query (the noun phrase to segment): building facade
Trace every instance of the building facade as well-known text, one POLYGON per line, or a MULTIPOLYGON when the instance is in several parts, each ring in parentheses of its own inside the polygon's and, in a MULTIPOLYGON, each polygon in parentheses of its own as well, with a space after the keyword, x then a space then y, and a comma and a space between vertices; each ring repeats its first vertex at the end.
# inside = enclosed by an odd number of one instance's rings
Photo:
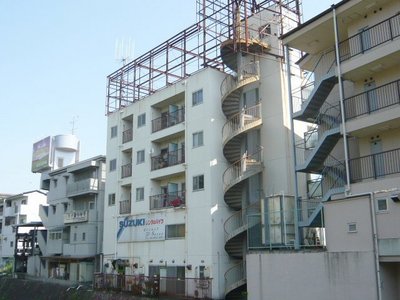
MULTIPOLYGON (((218 37, 214 31, 214 39, 196 49, 202 49, 215 41, 218 52, 217 58, 209 59, 203 67, 187 76, 185 60, 178 66, 186 71, 180 76, 167 64, 157 71, 152 59, 149 67, 143 68, 147 58, 157 51, 152 50, 109 76, 107 111, 108 121, 107 148, 107 175, 104 216, 104 276, 101 282, 111 287, 142 294, 164 294, 219 299, 226 297, 246 295, 246 254, 248 245, 247 228, 258 228, 261 210, 270 205, 270 209, 284 205, 294 206, 291 151, 292 147, 290 110, 287 103, 286 70, 279 35, 297 25, 296 6, 281 6, 270 0, 259 5, 226 1, 219 14, 227 13, 214 26, 219 26, 224 22, 232 22, 219 31, 227 34, 218 37), (158 90, 155 82, 146 79, 165 75, 167 84, 158 90), (154 284, 150 292, 141 279, 154 284), (257 222, 248 222, 248 216, 255 214, 257 222), (272 201, 263 200, 267 195, 272 201), (150 70, 148 76, 141 73, 150 70)), ((185 44, 191 31, 187 30, 155 49, 168 49, 162 53, 168 63, 169 54, 185 44)), ((293 245, 295 230, 292 211, 283 235, 275 234, 274 243, 293 245)), ((180 57, 206 58, 184 48, 180 57)), ((215 1, 204 1, 208 4, 201 11, 208 11, 215 1)), ((209 21, 206 17, 201 23, 205 29, 209 21)))
MULTIPOLYGON (((16 226, 20 226, 24 224, 36 222, 40 222, 39 213, 39 206, 46 203, 46 193, 37 190, 35 191, 30 191, 15 195, 5 197, 2 207, 3 208, 2 213, 1 238, 1 250, 0 254, 1 260, 1 265, 9 261, 14 261, 14 256, 23 252, 24 245, 20 243, 16 240, 16 226)), ((28 228, 21 229, 18 233, 25 234, 29 232, 28 228)), ((21 266, 21 271, 26 271, 26 263, 25 266, 21 266)))
POLYGON ((65 279, 75 282, 84 282, 93 281, 93 272, 99 272, 102 249, 103 229, 103 214, 105 175, 105 156, 97 156, 44 174, 42 174, 41 186, 48 191, 46 205, 40 205, 39 215, 47 231, 39 231, 37 238, 41 251, 40 264, 40 276, 47 278, 65 279))
POLYGON ((288 52, 293 49, 299 50, 306 54, 296 61, 303 71, 300 76, 303 81, 302 85, 293 87, 291 98, 293 108, 292 115, 294 123, 309 129, 303 136, 294 136, 296 143, 295 169, 297 186, 302 186, 302 178, 307 178, 307 189, 303 191, 297 188, 299 239, 309 246, 301 251, 291 251, 253 252, 248 255, 247 264, 248 275, 254 273, 251 288, 253 292, 250 299, 290 299, 294 297, 298 299, 399 299, 400 249, 399 213, 400 173, 400 91, 399 87, 400 41, 400 1, 368 1, 346 0, 339 3, 285 35, 283 40, 288 52))

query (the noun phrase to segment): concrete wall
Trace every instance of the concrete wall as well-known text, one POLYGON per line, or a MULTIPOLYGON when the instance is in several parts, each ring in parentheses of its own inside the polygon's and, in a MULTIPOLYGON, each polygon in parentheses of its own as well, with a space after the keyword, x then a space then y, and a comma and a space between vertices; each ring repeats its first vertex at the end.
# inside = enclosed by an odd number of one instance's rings
MULTIPOLYGON (((248 299, 253 300, 273 299, 286 300, 296 299, 301 300, 319 299, 330 300, 373 300, 377 299, 377 293, 374 266, 374 257, 372 252, 348 252, 334 253, 320 252, 308 253, 304 252, 290 253, 276 253, 248 254, 246 259, 248 299)), ((396 298, 383 298, 387 300, 396 298)))

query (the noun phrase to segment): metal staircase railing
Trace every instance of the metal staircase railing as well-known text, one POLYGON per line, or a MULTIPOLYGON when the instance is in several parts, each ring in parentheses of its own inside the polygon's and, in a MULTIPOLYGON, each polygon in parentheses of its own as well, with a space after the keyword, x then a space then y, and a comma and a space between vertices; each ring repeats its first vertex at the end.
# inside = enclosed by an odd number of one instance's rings
POLYGON ((230 139, 234 136, 248 129, 253 127, 254 124, 258 124, 261 119, 261 103, 256 105, 249 108, 244 109, 230 118, 224 125, 222 129, 222 139, 224 144, 230 139))
POLYGON ((258 150, 252 154, 248 155, 247 151, 243 154, 241 159, 240 159, 235 162, 224 171, 223 176, 224 190, 225 192, 234 184, 243 179, 247 178, 246 173, 250 174, 254 167, 258 168, 262 166, 263 157, 262 152, 263 154, 263 147, 260 146, 258 150))
POLYGON ((225 295, 246 282, 246 272, 245 261, 243 261, 235 265, 226 271, 224 275, 225 281, 225 295))
POLYGON ((248 221, 247 215, 257 213, 261 212, 260 211, 260 204, 261 203, 257 202, 252 204, 241 210, 236 212, 226 220, 224 224, 225 240, 226 241, 240 233, 246 230, 248 221))

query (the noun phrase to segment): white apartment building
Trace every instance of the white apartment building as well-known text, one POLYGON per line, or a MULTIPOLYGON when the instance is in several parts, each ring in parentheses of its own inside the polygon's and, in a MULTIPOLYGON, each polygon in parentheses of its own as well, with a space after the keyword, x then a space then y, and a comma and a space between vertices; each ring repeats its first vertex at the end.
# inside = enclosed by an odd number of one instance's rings
MULTIPOLYGON (((46 203, 46 193, 36 190, 10 196, 4 198, 2 215, 1 236, 0 242, 1 248, 0 256, 1 260, 0 264, 2 265, 8 261, 14 261, 14 255, 20 252, 25 245, 17 243, 16 238, 16 227, 24 224, 38 222, 40 221, 39 212, 39 206, 46 203)), ((18 233, 29 233, 29 228, 21 228, 18 233)), ((23 270, 15 270, 18 271, 25 271, 23 270)))
POLYGON ((309 131, 303 136, 296 136, 296 180, 299 187, 304 176, 308 177, 308 189, 304 192, 298 189, 295 195, 299 197, 299 232, 313 232, 298 239, 311 241, 303 251, 274 251, 252 252, 247 256, 248 289, 253 291, 249 299, 377 299, 394 300, 400 298, 399 282, 400 276, 400 204, 399 200, 400 184, 400 1, 387 0, 346 0, 338 3, 284 36, 283 40, 289 53, 292 48, 306 53, 297 63, 305 71, 302 86, 293 86, 292 98, 293 104, 293 119, 296 125, 309 126, 309 131), (326 235, 326 243, 320 243, 319 238, 326 235))
POLYGON ((40 206, 40 217, 47 231, 39 231, 37 237, 42 256, 36 258, 35 264, 40 277, 62 279, 77 282, 87 282, 93 280, 93 273, 100 271, 100 258, 102 251, 103 227, 103 214, 105 175, 105 156, 96 156, 41 175, 41 188, 48 190, 46 204, 40 206))
MULTIPOLYGON (((108 76, 107 105, 108 126, 107 143, 107 177, 105 193, 103 260, 104 272, 95 287, 111 287, 139 294, 181 296, 219 299, 246 295, 246 274, 247 230, 249 226, 247 216, 255 213, 258 218, 261 209, 294 206, 291 124, 289 105, 287 101, 286 70, 281 43, 277 37, 295 26, 298 18, 296 4, 278 5, 273 0, 257 5, 244 2, 237 6, 233 1, 205 1, 207 5, 200 9, 214 18, 203 16, 203 20, 108 76), (210 39, 190 49, 187 43, 196 35, 210 39), (205 63, 190 74, 191 66, 188 62, 194 60, 205 63), (217 52, 217 57, 207 58, 209 51, 217 52), (208 35, 219 26, 220 34, 208 35), (217 12, 212 10, 216 2, 220 5, 217 12)), ((293 245, 295 230, 292 211, 283 235, 276 233, 273 242, 293 245)))

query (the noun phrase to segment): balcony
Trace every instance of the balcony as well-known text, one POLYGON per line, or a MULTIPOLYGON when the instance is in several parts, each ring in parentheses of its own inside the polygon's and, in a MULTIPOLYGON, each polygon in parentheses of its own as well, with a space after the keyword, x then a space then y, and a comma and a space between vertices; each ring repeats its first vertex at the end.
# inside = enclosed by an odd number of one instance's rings
POLYGON ((81 180, 76 182, 70 183, 67 186, 67 197, 71 197, 80 195, 93 193, 97 193, 98 189, 98 179, 92 178, 88 178, 90 179, 81 180))
POLYGON ((156 170, 180 164, 185 162, 185 157, 184 148, 179 149, 174 151, 166 152, 160 155, 152 157, 151 160, 151 171, 156 170))
POLYGON ((339 43, 339 53, 341 62, 351 59, 353 57, 363 53, 384 43, 392 40, 400 36, 400 15, 398 12, 397 14, 367 29, 362 31, 339 43))
POLYGON ((175 125, 181 123, 185 120, 185 109, 184 107, 180 109, 173 112, 168 113, 160 117, 153 120, 152 121, 152 133, 156 132, 161 130, 175 125))
POLYGON ((131 201, 129 198, 128 200, 124 200, 120 201, 120 206, 119 213, 122 214, 130 214, 131 212, 131 201))
POLYGON ((381 86, 345 99, 344 101, 345 107, 345 111, 346 121, 360 116, 367 115, 374 112, 396 105, 400 105, 400 80, 397 80, 381 86))
POLYGON ((183 207, 185 204, 185 191, 176 191, 178 192, 174 192, 161 194, 150 196, 150 210, 162 209, 166 208, 183 207))
POLYGON ((121 178, 124 178, 132 176, 132 163, 127 163, 129 164, 126 164, 122 166, 121 167, 121 178))
POLYGON ((395 150, 386 151, 374 154, 352 159, 349 161, 351 182, 359 182, 366 179, 377 179, 386 176, 400 173, 400 148, 395 150))
POLYGON ((129 142, 133 140, 133 128, 129 128, 125 130, 124 130, 122 134, 122 142, 125 143, 129 142))
POLYGON ((77 211, 74 211, 70 213, 65 213, 64 216, 64 224, 77 223, 84 222, 88 221, 88 214, 89 216, 88 210, 81 210, 77 211))

